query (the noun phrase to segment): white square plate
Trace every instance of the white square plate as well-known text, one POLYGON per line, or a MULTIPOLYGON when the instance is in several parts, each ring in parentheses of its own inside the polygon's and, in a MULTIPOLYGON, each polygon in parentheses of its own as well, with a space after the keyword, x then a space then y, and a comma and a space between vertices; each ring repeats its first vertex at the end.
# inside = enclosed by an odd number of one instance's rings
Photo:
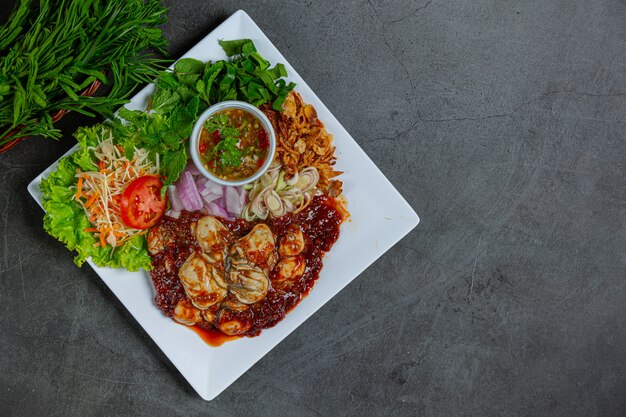
MULTIPOLYGON (((258 337, 240 339, 228 342, 219 347, 210 347, 194 332, 163 315, 153 302, 154 292, 149 274, 143 271, 132 273, 122 269, 101 268, 88 261, 91 266, 204 400, 212 400, 239 377, 418 224, 419 218, 408 204, 253 21, 244 11, 237 11, 183 56, 196 58, 202 61, 226 59, 226 57, 218 43, 219 39, 233 39, 248 38, 252 40, 261 54, 273 64, 283 63, 287 70, 289 80, 294 82, 304 101, 313 105, 328 131, 334 135, 338 169, 346 173, 341 176, 352 220, 342 225, 340 238, 324 259, 324 267, 315 286, 308 296, 278 324, 274 328, 263 330, 258 337)), ((144 109, 148 98, 153 92, 154 88, 151 84, 138 93, 126 107, 133 109, 144 109)), ((41 206, 40 181, 56 167, 55 163, 31 182, 27 189, 41 206)))

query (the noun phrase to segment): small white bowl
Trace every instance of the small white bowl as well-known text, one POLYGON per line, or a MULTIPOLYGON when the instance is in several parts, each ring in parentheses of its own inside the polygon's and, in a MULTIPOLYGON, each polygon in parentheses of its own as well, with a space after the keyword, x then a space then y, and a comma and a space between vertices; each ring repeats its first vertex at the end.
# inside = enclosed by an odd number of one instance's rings
POLYGON ((240 101, 231 100, 218 103, 210 107, 200 115, 194 126, 190 141, 190 153, 193 161, 198 170, 206 177, 213 181, 222 185, 231 186, 240 186, 254 181, 260 177, 269 167, 273 160, 276 148, 276 136, 272 124, 262 111, 251 104, 240 101), (239 180, 226 180, 219 178, 204 167, 201 161, 199 153, 199 141, 205 121, 216 113, 228 109, 239 109, 247 111, 257 117, 268 134, 269 144, 269 148, 266 160, 259 170, 255 172, 252 176, 239 180))

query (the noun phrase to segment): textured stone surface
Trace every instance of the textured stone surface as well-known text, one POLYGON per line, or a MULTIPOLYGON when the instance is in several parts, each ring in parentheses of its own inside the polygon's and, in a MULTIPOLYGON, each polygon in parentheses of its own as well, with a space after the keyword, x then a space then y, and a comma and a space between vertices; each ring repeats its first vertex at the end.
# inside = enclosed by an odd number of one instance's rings
MULTIPOLYGON (((60 143, 31 139, 0 159, 0 416, 193 415, 238 416, 626 416, 626 186, 626 3, 621 0, 551 1, 547 0, 411 1, 237 1, 170 1, 170 21, 165 28, 173 56, 179 56, 239 7, 247 11, 421 216, 423 223, 210 404, 201 400, 91 269, 74 267, 71 254, 41 230, 42 212, 25 190, 29 181, 72 146, 71 132, 86 120, 73 115, 60 123, 67 135, 60 143)), ((2 20, 7 16, 11 1, 0 4, 2 20)))

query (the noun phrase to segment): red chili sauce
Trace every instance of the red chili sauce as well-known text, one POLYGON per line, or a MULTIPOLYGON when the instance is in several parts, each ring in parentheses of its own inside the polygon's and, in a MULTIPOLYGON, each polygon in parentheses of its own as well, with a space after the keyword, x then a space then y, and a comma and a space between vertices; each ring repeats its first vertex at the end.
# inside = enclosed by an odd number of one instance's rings
MULTIPOLYGON (((315 197, 307 208, 297 214, 288 214, 278 219, 250 222, 241 219, 233 221, 221 219, 222 223, 231 230, 236 240, 244 236, 258 223, 265 223, 270 227, 278 242, 290 224, 295 223, 301 228, 305 241, 305 247, 302 254, 306 262, 305 272, 288 290, 276 290, 271 285, 264 299, 254 304, 248 305, 247 309, 241 312, 231 311, 224 307, 224 313, 241 322, 251 323, 251 328, 242 335, 252 337, 258 335, 262 329, 273 327, 286 316, 313 287, 323 266, 322 259, 325 253, 329 251, 338 238, 341 224, 343 219, 335 199, 325 195, 315 197)), ((170 244, 163 250, 152 257, 153 269, 150 274, 156 290, 155 303, 167 316, 172 317, 176 304, 187 297, 178 276, 179 269, 193 251, 198 250, 198 245, 189 225, 204 215, 198 212, 183 212, 178 220, 164 216, 156 226, 165 228, 175 238, 175 242, 170 244), (166 265, 174 266, 167 269, 166 265)), ((227 335, 218 330, 213 323, 206 322, 193 327, 209 345, 218 346, 237 337, 227 335)), ((277 272, 275 267, 269 274, 270 282, 277 272)), ((214 305, 215 310, 221 308, 214 305)))

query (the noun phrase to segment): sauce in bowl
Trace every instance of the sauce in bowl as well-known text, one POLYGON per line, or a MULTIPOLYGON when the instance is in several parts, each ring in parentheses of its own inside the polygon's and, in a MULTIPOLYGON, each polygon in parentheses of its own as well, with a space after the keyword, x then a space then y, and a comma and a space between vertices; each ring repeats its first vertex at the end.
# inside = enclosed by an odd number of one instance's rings
POLYGON ((253 176, 263 165, 267 158, 269 150, 269 141, 268 134, 261 122, 254 114, 242 109, 228 109, 217 112, 207 119, 202 129, 198 143, 198 151, 203 167, 219 178, 225 180, 239 180, 253 176))
POLYGON ((232 100, 218 103, 212 106, 202 113, 196 122, 190 140, 190 153, 195 165, 203 175, 213 181, 226 186, 240 186, 258 179, 269 167, 273 160, 276 148, 276 136, 272 124, 264 113, 258 108, 248 103, 232 100))

